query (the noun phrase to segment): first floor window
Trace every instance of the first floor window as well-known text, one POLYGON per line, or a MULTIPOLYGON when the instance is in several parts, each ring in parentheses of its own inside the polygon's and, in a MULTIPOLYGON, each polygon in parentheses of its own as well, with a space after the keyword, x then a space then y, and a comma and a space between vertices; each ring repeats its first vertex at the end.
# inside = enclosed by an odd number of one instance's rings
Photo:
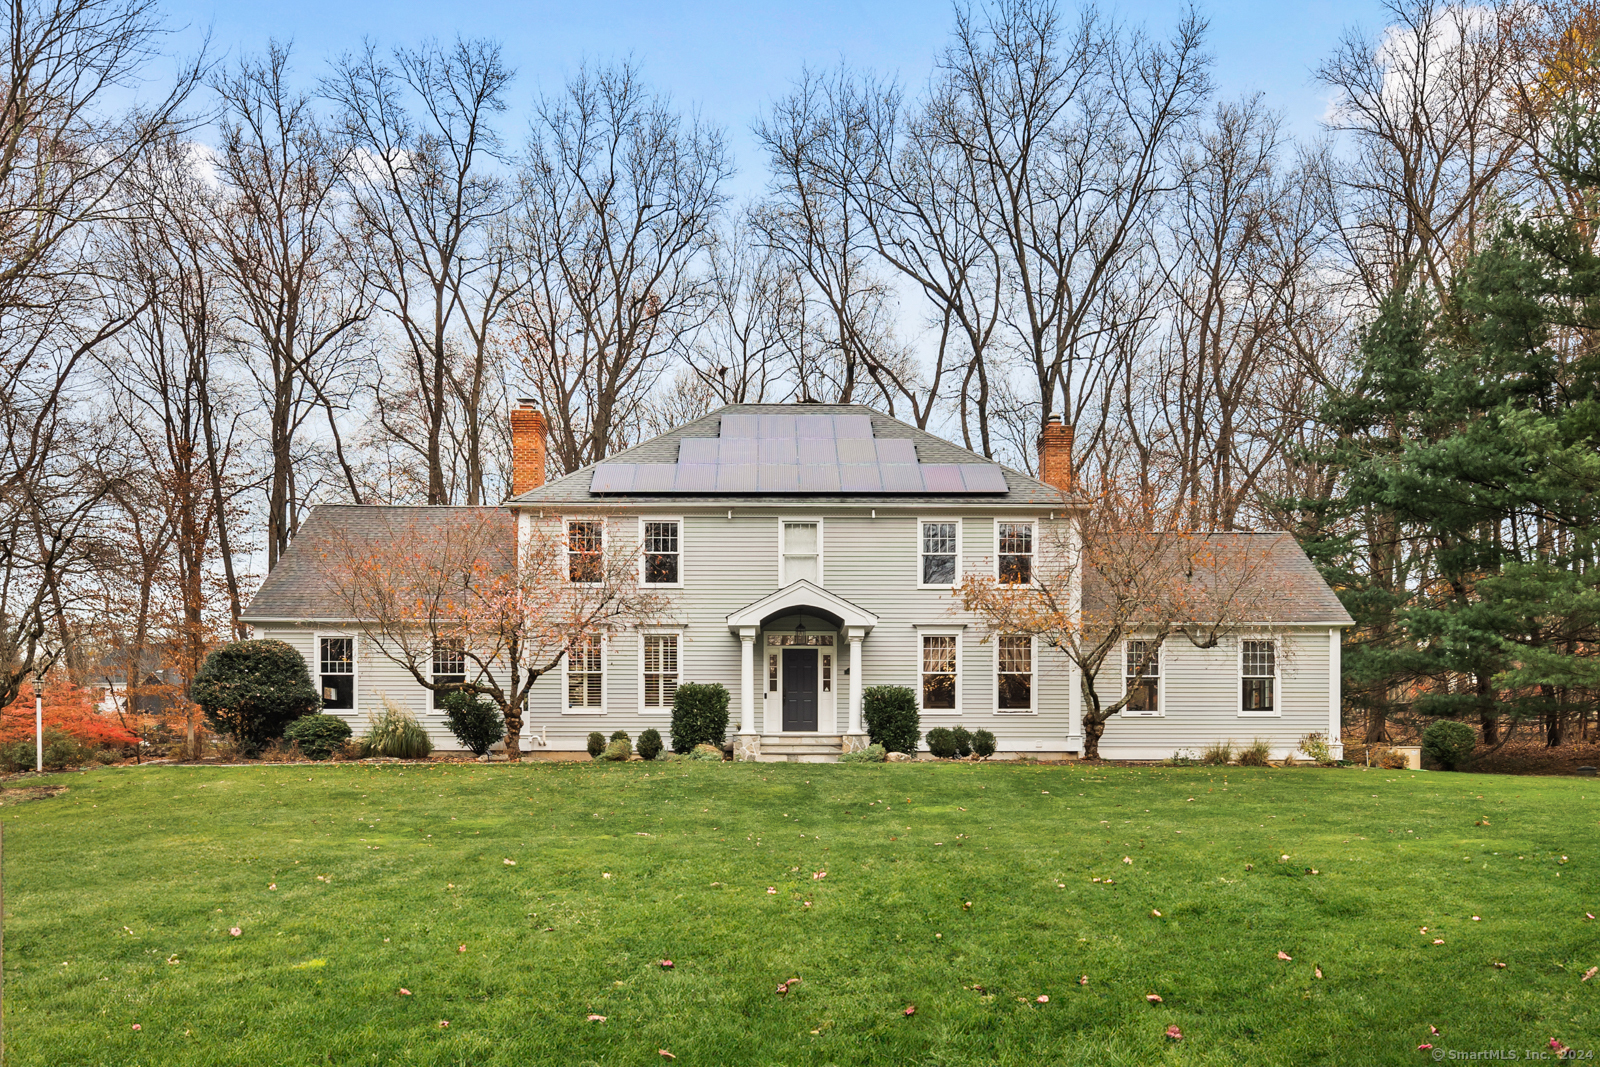
POLYGON ((821 658, 821 670, 822 692, 827 693, 832 692, 832 658, 831 654, 823 654, 821 658))
POLYGON ((602 560, 604 529, 603 520, 569 520, 567 524, 567 544, 569 580, 575 583, 600 583, 603 575, 602 560))
POLYGON ((1128 641, 1125 650, 1125 691, 1131 695, 1124 709, 1128 712, 1159 713, 1159 698, 1160 650, 1153 641, 1128 641))
POLYGON ((998 524, 998 578, 1000 582, 1010 584, 1029 584, 1032 579, 1032 574, 1034 527, 1032 523, 1011 523, 1003 522, 998 524))
MULTIPOLYGON (((466 660, 463 641, 458 638, 444 638, 435 641, 432 656, 432 681, 436 685, 466 682, 466 660)), ((434 690, 432 704, 434 710, 441 710, 444 706, 443 701, 448 691, 434 690)))
POLYGON ((644 581, 645 585, 677 585, 680 581, 680 539, 679 523, 675 520, 667 521, 645 521, 643 539, 644 581))
POLYGON ((952 710, 956 709, 957 648, 955 635, 922 635, 922 708, 932 710, 952 710))
POLYGON ((1032 709, 1033 666, 1032 661, 1032 638, 1027 635, 1001 635, 997 640, 998 672, 998 709, 1004 711, 1027 711, 1032 709))
POLYGON ((675 634, 658 635, 648 634, 644 638, 644 707, 652 709, 671 708, 678 681, 679 636, 675 634))
POLYGON ((920 579, 923 586, 952 586, 956 583, 957 560, 957 524, 953 522, 922 522, 921 526, 920 565, 920 579))
POLYGON ((568 707, 598 709, 602 706, 603 688, 603 648, 601 634, 588 634, 578 638, 573 642, 568 655, 568 707))
POLYGON ((779 679, 778 657, 775 653, 769 656, 768 673, 768 692, 778 692, 779 679))
POLYGON ((351 710, 355 708, 354 693, 355 670, 354 663, 354 638, 346 637, 321 637, 319 651, 321 691, 325 710, 351 710))
POLYGON ((1275 643, 1270 640, 1243 640, 1242 645, 1242 711, 1274 711, 1275 657, 1275 643))

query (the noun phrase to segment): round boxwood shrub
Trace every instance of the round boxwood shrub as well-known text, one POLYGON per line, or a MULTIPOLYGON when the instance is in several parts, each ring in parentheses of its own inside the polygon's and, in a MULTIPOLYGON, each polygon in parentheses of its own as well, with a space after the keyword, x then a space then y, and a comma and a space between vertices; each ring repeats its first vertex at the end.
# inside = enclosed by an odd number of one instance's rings
POLYGON ((954 732, 948 727, 934 727, 927 732, 926 741, 930 752, 936 757, 946 759, 955 757, 958 752, 958 747, 954 732))
POLYGON ((890 752, 914 753, 921 738, 919 715, 914 691, 906 686, 874 686, 866 688, 863 694, 863 715, 871 743, 882 744, 890 752))
POLYGON ((631 741, 627 732, 619 729, 611 734, 609 740, 613 742, 618 741, 631 741))
POLYGON ((479 694, 457 690, 445 694, 441 701, 449 729, 461 744, 476 756, 484 755, 505 736, 504 720, 499 708, 493 701, 479 694))
POLYGON ((697 745, 706 744, 720 747, 725 739, 729 722, 729 693, 722 684, 682 683, 675 690, 670 734, 673 751, 680 753, 690 753, 697 745))
POLYGON ((957 747, 957 756, 964 759, 970 756, 973 750, 972 745, 973 736, 964 726, 958 725, 951 730, 952 735, 957 747))
POLYGON ((997 740, 994 734, 986 729, 980 729, 972 733, 971 746, 974 753, 981 758, 987 759, 993 756, 997 748, 997 740))
POLYGON ((284 738, 297 744, 302 754, 313 760, 326 760, 353 734, 348 723, 339 716, 319 713, 303 716, 285 727, 284 738))
POLYGON ((321 710, 322 702, 314 688, 304 659, 293 647, 283 641, 267 639, 234 642, 212 652, 190 685, 190 698, 203 709, 207 723, 215 731, 231 735, 245 750, 254 750, 269 741, 282 737, 287 726, 298 718, 321 710))
POLYGON ((649 727, 639 735, 636 745, 636 751, 644 760, 651 761, 656 759, 661 753, 663 749, 663 742, 658 730, 649 727))
POLYGON ((586 749, 592 759, 599 759, 606 747, 608 741, 602 732, 594 731, 587 736, 586 749))
POLYGON ((1456 770, 1470 762, 1476 743, 1474 731, 1466 724, 1450 720, 1437 720, 1428 726, 1422 736, 1423 753, 1447 769, 1456 770))

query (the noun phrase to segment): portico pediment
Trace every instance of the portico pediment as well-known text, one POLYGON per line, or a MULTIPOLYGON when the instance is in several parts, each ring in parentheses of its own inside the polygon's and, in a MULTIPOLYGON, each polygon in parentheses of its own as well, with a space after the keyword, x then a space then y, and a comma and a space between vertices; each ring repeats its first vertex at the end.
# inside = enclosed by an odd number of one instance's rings
POLYGON ((805 579, 800 579, 726 616, 729 629, 734 632, 761 626, 764 621, 773 617, 794 614, 810 609, 838 619, 842 628, 855 628, 863 632, 870 631, 878 622, 877 616, 805 579))

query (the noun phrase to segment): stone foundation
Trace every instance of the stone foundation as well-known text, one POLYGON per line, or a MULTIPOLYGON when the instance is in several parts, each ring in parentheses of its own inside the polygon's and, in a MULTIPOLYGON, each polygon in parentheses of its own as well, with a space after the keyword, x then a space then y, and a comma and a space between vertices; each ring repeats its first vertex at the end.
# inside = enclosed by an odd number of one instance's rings
POLYGON ((759 734, 741 734, 734 735, 733 746, 733 760, 738 761, 754 761, 760 758, 761 747, 759 734))
POLYGON ((870 742, 867 734, 853 734, 847 733, 842 736, 842 753, 849 753, 863 751, 869 747, 870 742))

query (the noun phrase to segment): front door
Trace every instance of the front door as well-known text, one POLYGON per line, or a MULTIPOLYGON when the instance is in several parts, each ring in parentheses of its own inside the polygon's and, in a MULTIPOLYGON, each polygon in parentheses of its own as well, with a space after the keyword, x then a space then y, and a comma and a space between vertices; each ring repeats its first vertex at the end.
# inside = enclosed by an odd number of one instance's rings
POLYGON ((816 731, 818 727, 817 688, 817 650, 813 648, 785 648, 783 652, 783 677, 784 681, 782 730, 786 732, 816 731))

